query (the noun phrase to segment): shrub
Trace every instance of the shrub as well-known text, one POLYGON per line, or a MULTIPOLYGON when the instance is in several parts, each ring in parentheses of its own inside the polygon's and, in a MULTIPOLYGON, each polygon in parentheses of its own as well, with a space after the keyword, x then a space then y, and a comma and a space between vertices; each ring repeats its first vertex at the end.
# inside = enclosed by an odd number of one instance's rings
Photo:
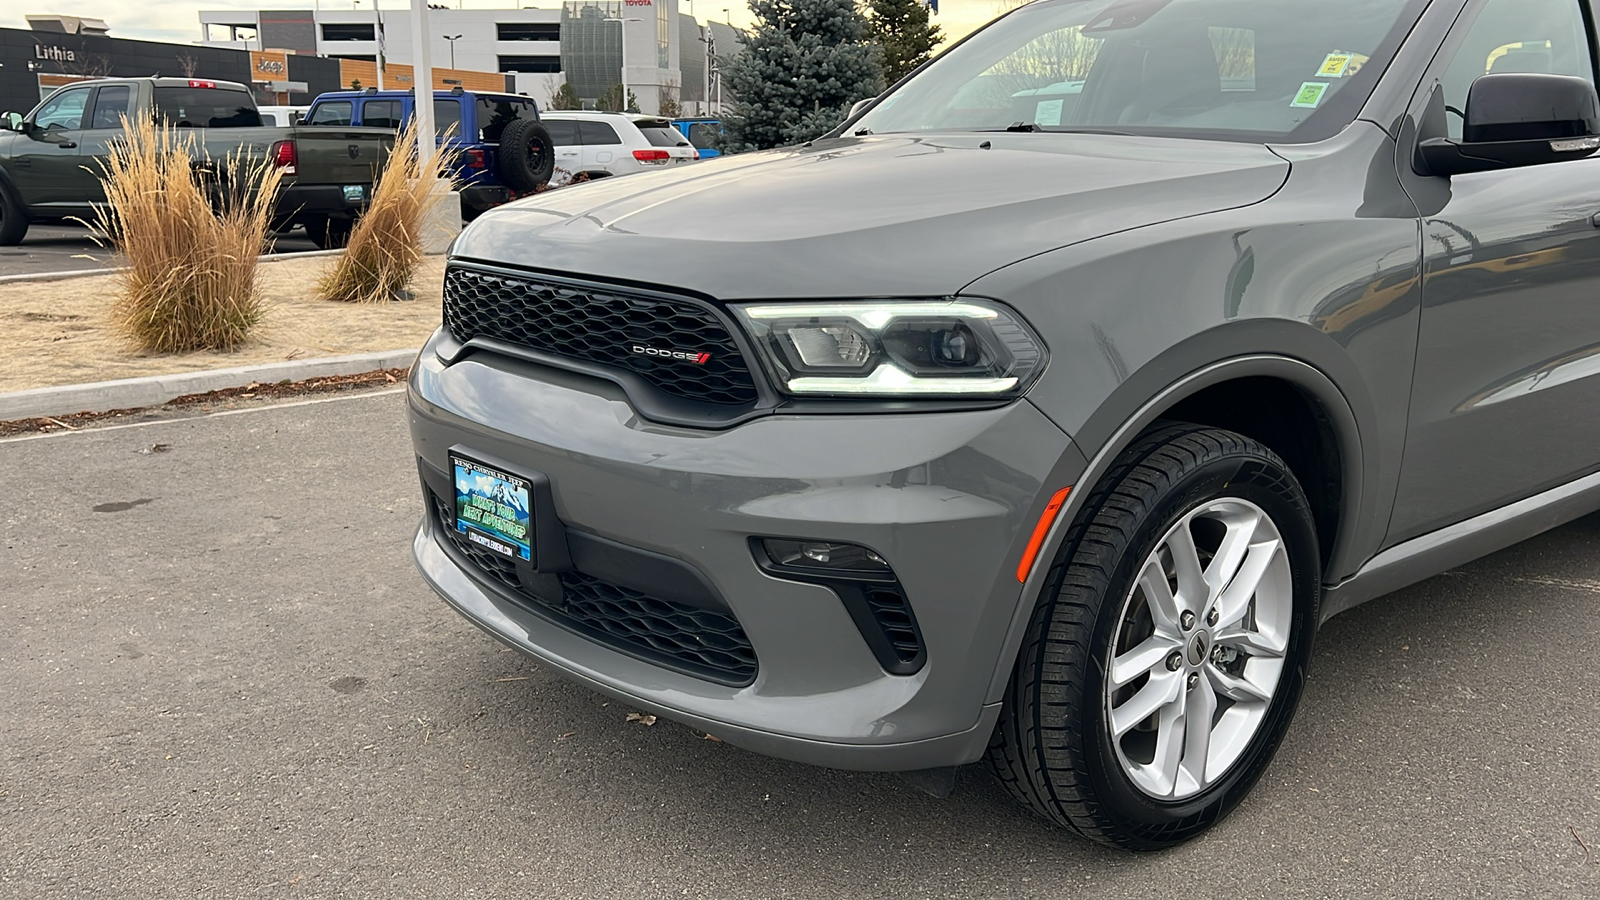
POLYGON ((318 294, 326 300, 373 303, 395 300, 412 280, 423 254, 423 229, 427 226, 431 204, 438 202, 437 185, 447 184, 460 152, 446 145, 433 154, 425 167, 419 167, 416 150, 415 124, 403 128, 377 180, 371 204, 355 224, 343 256, 317 283, 318 294))
POLYGON ((120 294, 113 308, 114 326, 139 349, 159 353, 180 353, 201 350, 231 350, 244 342, 266 312, 256 282, 258 259, 268 233, 282 172, 267 161, 235 154, 222 161, 207 160, 191 136, 145 121, 126 123, 126 142, 113 148, 101 178, 108 201, 93 223, 124 257, 120 294))

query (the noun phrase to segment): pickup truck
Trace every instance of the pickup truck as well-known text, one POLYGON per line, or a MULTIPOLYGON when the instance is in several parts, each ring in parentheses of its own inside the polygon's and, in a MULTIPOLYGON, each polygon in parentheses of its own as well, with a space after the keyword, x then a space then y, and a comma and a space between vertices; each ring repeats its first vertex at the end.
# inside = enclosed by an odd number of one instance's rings
MULTIPOLYGON (((537 191, 551 179, 555 157, 553 141, 541 121, 536 102, 523 95, 469 91, 457 87, 434 93, 434 117, 439 146, 459 151, 459 160, 452 174, 459 189, 463 219, 470 221, 488 209, 537 191)), ((362 91, 329 92, 318 96, 304 116, 306 124, 320 126, 361 126, 398 131, 413 115, 415 95, 413 91, 382 91, 369 87, 362 91)))
POLYGON ((124 121, 151 116, 177 129, 194 129, 196 158, 220 161, 237 152, 267 158, 286 171, 277 204, 277 229, 300 224, 320 247, 341 244, 354 220, 369 202, 374 175, 396 138, 391 129, 345 127, 265 126, 248 87, 239 83, 183 78, 117 78, 82 82, 60 88, 25 116, 12 112, 0 114, 0 246, 20 243, 32 221, 73 217, 89 219, 106 198, 99 177, 100 168, 123 133, 124 121))

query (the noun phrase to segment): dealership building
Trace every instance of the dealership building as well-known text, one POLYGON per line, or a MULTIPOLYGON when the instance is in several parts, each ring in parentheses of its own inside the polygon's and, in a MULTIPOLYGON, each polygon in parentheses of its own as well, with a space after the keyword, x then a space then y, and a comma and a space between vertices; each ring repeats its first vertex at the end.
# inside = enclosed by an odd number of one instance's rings
MULTIPOLYGON (((192 45, 112 38, 112 25, 94 19, 63 16, 28 16, 29 30, 0 28, 0 110, 28 111, 45 95, 68 82, 99 77, 182 76, 252 83, 259 103, 304 105, 320 93, 354 87, 413 88, 410 9, 280 10, 200 12, 201 39, 192 45)), ((738 32, 722 22, 703 24, 678 11, 678 0, 570 0, 558 9, 429 9, 433 87, 522 92, 544 103, 558 86, 569 82, 587 106, 623 82, 645 112, 659 112, 661 99, 675 95, 685 115, 716 113, 722 96, 713 55, 727 56, 738 46, 738 32)))
MULTIPOLYGON (((686 114, 703 114, 718 107, 719 84, 712 54, 727 56, 737 47, 737 32, 724 23, 702 24, 679 10, 678 0, 569 0, 557 8, 429 9, 430 61, 438 67, 506 76, 511 89, 545 102, 561 83, 569 83, 588 106, 618 84, 625 84, 644 112, 658 112, 662 99, 675 96, 686 114)), ((370 74, 360 85, 375 87, 379 55, 385 60, 385 75, 399 65, 408 70, 413 61, 412 19, 408 7, 388 9, 217 10, 199 12, 203 48, 274 51, 368 64, 370 74)))

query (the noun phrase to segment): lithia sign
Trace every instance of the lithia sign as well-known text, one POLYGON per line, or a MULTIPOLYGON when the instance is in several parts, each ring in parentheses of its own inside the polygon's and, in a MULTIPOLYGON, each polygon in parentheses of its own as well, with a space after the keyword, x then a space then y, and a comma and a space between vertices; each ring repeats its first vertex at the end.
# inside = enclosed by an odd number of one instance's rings
POLYGON ((34 48, 36 59, 60 62, 76 62, 75 51, 56 46, 36 44, 34 48))

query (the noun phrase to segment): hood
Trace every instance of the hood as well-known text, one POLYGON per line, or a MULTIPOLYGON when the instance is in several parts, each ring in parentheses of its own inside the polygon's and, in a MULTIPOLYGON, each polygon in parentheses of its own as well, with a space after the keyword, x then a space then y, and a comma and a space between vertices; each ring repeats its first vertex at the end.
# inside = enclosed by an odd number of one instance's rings
POLYGON ((457 257, 599 278, 625 280, 699 292, 722 300, 859 296, 934 296, 951 294, 988 272, 1032 255, 1119 231, 1261 202, 1285 183, 1290 164, 1261 145, 1105 135, 964 133, 948 135, 898 135, 835 139, 804 147, 725 157, 667 171, 598 181, 539 194, 486 213, 464 231, 453 250, 457 257))

